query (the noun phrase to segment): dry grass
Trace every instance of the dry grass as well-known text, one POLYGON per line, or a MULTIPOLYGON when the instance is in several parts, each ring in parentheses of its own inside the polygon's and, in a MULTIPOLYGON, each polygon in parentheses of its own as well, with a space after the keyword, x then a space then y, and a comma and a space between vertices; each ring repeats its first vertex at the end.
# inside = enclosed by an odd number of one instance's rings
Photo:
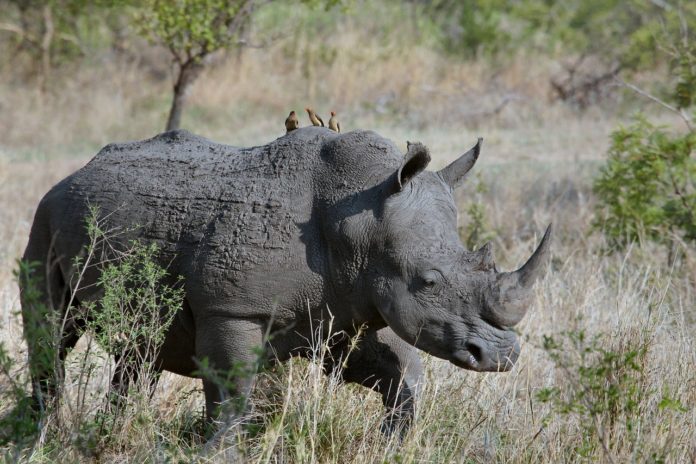
MULTIPOLYGON (((607 147, 609 131, 619 122, 613 114, 596 107, 583 114, 547 101, 545 84, 554 64, 522 56, 497 69, 483 64, 453 64, 424 45, 403 48, 346 20, 332 36, 330 55, 306 33, 291 47, 286 40, 221 61, 196 82, 183 125, 216 140, 239 145, 262 144, 280 135, 286 113, 312 102, 323 114, 337 109, 345 129, 371 128, 405 146, 406 140, 421 140, 432 149, 435 168, 445 165, 482 135, 486 139, 478 171, 489 190, 481 196, 492 229, 499 268, 511 269, 528 256, 545 224, 555 222, 554 260, 545 280, 537 286, 535 304, 519 328, 524 349, 515 369, 506 375, 469 373, 425 354, 427 382, 413 429, 401 444, 378 433, 383 411, 376 394, 324 377, 316 365, 294 361, 264 376, 253 398, 255 419, 240 438, 239 451, 247 462, 642 462, 663 460, 676 463, 696 461, 696 348, 693 335, 696 322, 696 262, 692 249, 675 269, 666 268, 662 252, 647 245, 620 255, 603 255, 601 235, 589 231, 592 214, 591 176, 607 147), (610 433, 595 438, 588 458, 578 455, 588 417, 561 413, 552 404, 539 402, 538 391, 555 385, 566 395, 575 390, 573 365, 557 366, 543 348, 543 336, 581 331, 605 335, 604 349, 620 354, 641 345, 649 349, 639 372, 640 403, 635 412, 636 427, 628 431, 620 414, 610 433), (659 407, 665 395, 679 402, 685 410, 659 407), (511 101, 497 114, 487 114, 508 95, 511 101)), ((13 377, 25 379, 25 345, 21 337, 17 288, 11 273, 24 248, 36 203, 52 184, 80 166, 105 142, 150 137, 164 125, 169 81, 157 78, 167 66, 160 57, 143 66, 123 58, 68 73, 50 94, 42 95, 8 75, 0 76, 0 102, 13 111, 0 110, 0 340, 18 362, 13 377)), ((130 417, 115 440, 97 456, 87 453, 83 430, 66 416, 67 429, 32 449, 0 448, 7 458, 36 462, 94 460, 119 462, 181 460, 224 461, 231 451, 203 445, 197 435, 202 405, 198 382, 165 374, 144 420, 130 417)), ((90 402, 99 403, 111 365, 97 356, 90 402)), ((476 195, 471 185, 458 195, 461 213, 476 195)), ((76 366, 89 341, 83 340, 69 360, 76 366)), ((68 394, 78 386, 74 373, 68 380, 68 394)), ((8 411, 13 405, 0 398, 0 411, 8 411)), ((8 384, 2 376, 0 391, 8 384)))

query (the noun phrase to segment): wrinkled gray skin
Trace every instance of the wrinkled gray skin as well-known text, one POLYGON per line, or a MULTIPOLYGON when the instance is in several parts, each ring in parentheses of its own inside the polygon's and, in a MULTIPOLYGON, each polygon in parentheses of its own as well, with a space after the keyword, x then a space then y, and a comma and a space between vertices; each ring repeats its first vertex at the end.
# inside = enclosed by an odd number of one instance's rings
MULTIPOLYGON (((333 330, 345 333, 336 339, 325 367, 330 372, 346 353, 349 338, 363 324, 368 328, 356 352, 351 353, 342 375, 346 382, 357 382, 379 392, 390 414, 386 426, 407 428, 422 370, 416 347, 464 368, 479 371, 504 371, 512 368, 520 349, 513 327, 522 317, 529 303, 530 289, 548 253, 548 232, 537 251, 524 267, 513 273, 497 273, 488 245, 477 252, 468 252, 459 241, 453 191, 477 159, 481 143, 439 173, 424 170, 431 159, 425 146, 411 143, 405 157, 391 142, 368 130, 339 134, 323 128, 307 127, 290 133, 265 146, 244 149, 218 144, 183 131, 168 132, 143 142, 108 145, 84 167, 52 188, 38 206, 24 259, 44 263, 38 269, 47 269, 44 299, 63 315, 66 311, 64 297, 73 276, 72 260, 89 243, 84 225, 89 205, 97 205, 108 227, 131 231, 112 240, 112 245, 125 247, 130 239, 159 244, 162 262, 173 276, 184 276, 185 300, 172 325, 156 362, 157 368, 192 377, 198 369, 197 360, 207 359, 216 369, 257 362, 257 347, 264 346, 270 362, 286 360, 294 355, 307 355, 313 329, 333 315, 333 330)), ((99 298, 96 271, 86 275, 63 333, 60 360, 77 341, 83 323, 78 305, 99 298)), ((239 378, 235 391, 227 391, 203 378, 208 417, 216 417, 219 404, 231 396, 247 394, 252 381, 239 378)), ((54 393, 56 379, 33 362, 34 396, 42 400, 54 393)), ((125 391, 130 366, 122 366, 113 383, 125 391)), ((32 304, 23 301, 24 325, 32 323, 32 304)), ((30 364, 42 349, 29 342, 30 364)))

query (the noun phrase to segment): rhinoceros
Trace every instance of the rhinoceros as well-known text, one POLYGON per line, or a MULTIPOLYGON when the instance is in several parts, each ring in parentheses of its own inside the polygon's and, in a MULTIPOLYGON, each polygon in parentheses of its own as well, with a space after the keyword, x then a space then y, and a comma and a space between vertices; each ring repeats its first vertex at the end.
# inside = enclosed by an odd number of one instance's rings
MULTIPOLYGON (((183 276, 184 300, 167 333, 155 363, 156 368, 187 376, 199 375, 201 361, 218 370, 257 363, 260 346, 271 363, 305 355, 315 327, 331 318, 333 330, 346 335, 334 343, 324 369, 336 372, 347 382, 357 382, 380 393, 387 410, 386 430, 408 426, 414 413, 414 398, 423 378, 418 349, 465 369, 476 371, 508 371, 521 352, 513 327, 522 319, 530 303, 532 284, 542 274, 549 251, 550 226, 530 259, 515 272, 498 272, 489 245, 471 252, 462 245, 458 233, 454 192, 478 158, 482 140, 458 159, 437 172, 425 170, 431 159, 428 149, 420 143, 409 143, 405 155, 390 141, 369 130, 341 134, 316 126, 292 131, 265 146, 238 148, 213 142, 185 131, 170 131, 145 141, 107 145, 86 165, 54 186, 39 203, 23 260, 40 263, 46 271, 38 301, 53 308, 59 317, 43 319, 36 317, 36 298, 29 300, 23 287, 22 298, 25 327, 62 320, 68 310, 63 294, 74 292, 73 307, 100 300, 99 271, 86 272, 79 288, 69 289, 75 273, 74 259, 89 242, 84 222, 91 208, 97 206, 110 227, 122 230, 111 242, 112 247, 134 240, 158 244, 160 262, 172 276, 183 276), (352 336, 362 329, 362 338, 347 358, 352 336)), ((34 397, 45 400, 55 393, 56 369, 41 362, 43 346, 27 336, 34 397)), ((223 389, 213 379, 203 376, 206 413, 213 420, 227 399, 248 394, 253 380, 244 377, 223 389)), ((78 310, 62 324, 59 362, 75 344, 85 324, 78 310)))

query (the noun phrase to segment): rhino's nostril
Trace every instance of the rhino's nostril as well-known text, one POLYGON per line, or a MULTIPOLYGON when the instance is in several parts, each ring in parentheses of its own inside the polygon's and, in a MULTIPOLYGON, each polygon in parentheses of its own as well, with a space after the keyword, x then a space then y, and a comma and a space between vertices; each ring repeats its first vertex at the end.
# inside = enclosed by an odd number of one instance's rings
POLYGON ((483 353, 481 349, 478 345, 471 343, 467 343, 466 345, 466 349, 473 357, 477 362, 477 363, 481 363, 483 357, 483 353))

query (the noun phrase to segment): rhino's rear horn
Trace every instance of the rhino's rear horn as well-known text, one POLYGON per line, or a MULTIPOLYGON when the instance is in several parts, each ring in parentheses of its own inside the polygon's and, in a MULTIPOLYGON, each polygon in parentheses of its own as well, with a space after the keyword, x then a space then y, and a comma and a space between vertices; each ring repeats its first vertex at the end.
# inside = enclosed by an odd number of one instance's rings
POLYGON ((494 257, 493 255, 491 242, 489 241, 477 250, 474 255, 477 261, 477 265, 478 269, 482 270, 487 271, 491 269, 495 269, 494 257))
POLYGON ((497 281, 498 299, 498 311, 494 311, 496 322, 504 326, 512 326, 518 323, 526 313, 531 291, 534 283, 544 270, 550 253, 550 247, 552 227, 550 223, 539 245, 533 254, 522 267, 515 271, 499 274, 497 281))
POLYGON ((479 156, 483 140, 480 136, 476 144, 476 145, 456 160, 438 172, 438 173, 447 184, 453 189, 454 189, 460 186, 465 176, 475 164, 479 156))

